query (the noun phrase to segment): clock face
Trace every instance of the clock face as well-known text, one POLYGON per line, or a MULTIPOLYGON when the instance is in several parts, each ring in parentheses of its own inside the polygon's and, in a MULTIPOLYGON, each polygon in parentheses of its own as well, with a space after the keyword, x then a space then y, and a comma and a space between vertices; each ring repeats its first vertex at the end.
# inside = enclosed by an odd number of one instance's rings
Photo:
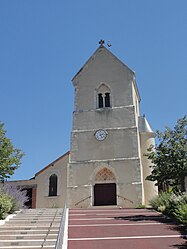
POLYGON ((95 137, 97 140, 101 141, 105 139, 107 135, 107 132, 104 130, 98 130, 97 132, 96 130, 95 137))

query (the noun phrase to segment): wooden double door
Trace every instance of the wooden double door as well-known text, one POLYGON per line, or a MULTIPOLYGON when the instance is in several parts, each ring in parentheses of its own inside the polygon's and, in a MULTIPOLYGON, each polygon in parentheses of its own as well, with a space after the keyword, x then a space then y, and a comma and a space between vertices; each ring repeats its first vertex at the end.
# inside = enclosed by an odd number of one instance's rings
POLYGON ((111 205, 116 205, 116 184, 114 183, 105 183, 101 184, 95 184, 94 189, 94 206, 111 205))

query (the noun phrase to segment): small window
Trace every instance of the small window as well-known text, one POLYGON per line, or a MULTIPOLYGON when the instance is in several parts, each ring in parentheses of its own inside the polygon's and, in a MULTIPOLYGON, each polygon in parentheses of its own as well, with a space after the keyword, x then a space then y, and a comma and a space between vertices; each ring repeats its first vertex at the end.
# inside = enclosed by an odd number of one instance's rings
POLYGON ((97 90, 97 108, 100 108, 111 107, 111 93, 110 89, 107 85, 103 84, 101 84, 99 88, 97 90))
POLYGON ((101 93, 99 93, 98 96, 98 106, 99 108, 103 108, 103 97, 101 93))
POLYGON ((49 181, 49 196, 57 196, 57 176, 58 175, 54 174, 50 176, 49 181))
POLYGON ((105 107, 110 107, 110 93, 105 93, 105 107))
POLYGON ((98 95, 98 108, 109 107, 110 107, 110 93, 106 93, 105 92, 104 97, 103 99, 103 95, 104 94, 100 93, 98 95))

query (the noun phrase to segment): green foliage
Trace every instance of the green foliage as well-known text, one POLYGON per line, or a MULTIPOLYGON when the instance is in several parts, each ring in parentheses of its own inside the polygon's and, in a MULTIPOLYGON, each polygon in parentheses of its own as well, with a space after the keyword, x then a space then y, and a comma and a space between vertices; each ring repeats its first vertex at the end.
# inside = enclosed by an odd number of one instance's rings
POLYGON ((184 180, 187 175, 187 116, 185 116, 178 120, 176 125, 173 130, 167 126, 164 132, 157 131, 157 136, 159 141, 159 145, 155 146, 150 146, 146 155, 152 162, 151 168, 152 168, 151 176, 150 174, 146 179, 152 181, 156 181, 158 186, 164 190, 168 190, 171 185, 175 191, 182 190, 180 191, 185 191, 185 182, 184 180))
POLYGON ((147 207, 143 204, 139 203, 138 205, 137 203, 136 209, 145 209, 147 207))
POLYGON ((165 211, 169 205, 169 201, 171 197, 171 194, 166 192, 163 192, 161 193, 157 196, 156 196, 152 199, 150 201, 151 206, 156 210, 160 212, 165 212, 165 211))
POLYGON ((27 193, 26 191, 23 191, 16 186, 12 186, 8 184, 5 184, 1 183, 0 186, 0 202, 3 202, 1 203, 0 204, 0 219, 3 219, 9 212, 9 214, 12 213, 21 208, 26 208, 25 205, 25 204, 28 200, 27 193))
POLYGON ((151 206, 156 210, 163 213, 164 214, 175 218, 180 222, 184 224, 187 224, 187 193, 180 194, 176 194, 167 192, 162 192, 157 196, 153 198, 150 202, 151 206))
POLYGON ((7 184, 3 184, 2 191, 4 193, 11 197, 12 205, 12 209, 11 207, 10 213, 14 213, 13 212, 22 208, 26 208, 25 205, 25 204, 28 200, 27 193, 27 191, 17 187, 18 186, 7 184))
POLYGON ((4 124, 0 122, 0 182, 4 182, 5 179, 10 177, 19 166, 20 165, 20 161, 24 154, 21 151, 21 150, 14 148, 13 144, 12 144, 11 140, 6 137, 6 130, 4 130, 4 124))
POLYGON ((6 216, 10 211, 12 206, 12 202, 11 197, 5 194, 1 193, 0 196, 0 219, 4 219, 6 216))
POLYGON ((175 209, 174 216, 179 222, 180 222, 187 225, 187 203, 182 203, 184 204, 178 205, 179 206, 175 209))

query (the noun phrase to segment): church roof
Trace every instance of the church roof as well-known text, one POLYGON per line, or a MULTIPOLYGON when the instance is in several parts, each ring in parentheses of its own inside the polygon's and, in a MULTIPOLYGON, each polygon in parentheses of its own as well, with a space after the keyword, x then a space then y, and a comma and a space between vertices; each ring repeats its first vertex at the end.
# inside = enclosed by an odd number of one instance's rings
POLYGON ((67 152, 55 160, 45 167, 36 173, 35 176, 39 175, 41 173, 47 169, 60 160, 66 156, 69 155, 70 151, 67 152))
POLYGON ((117 57, 108 49, 102 44, 96 49, 96 50, 93 54, 86 62, 83 66, 75 75, 72 79, 72 82, 74 82, 74 80, 80 76, 88 66, 93 59, 94 61, 94 59, 97 55, 99 53, 102 51, 104 51, 108 53, 110 55, 120 64, 130 72, 134 77, 133 83, 134 85, 135 90, 139 99, 140 102, 140 96, 136 82, 135 77, 135 72, 129 67, 124 63, 117 57))
POLYGON ((145 116, 141 117, 143 116, 140 116, 138 122, 139 120, 138 124, 139 132, 142 133, 154 133, 154 132, 148 122, 145 116))
POLYGON ((75 75, 72 80, 72 81, 77 77, 78 77, 80 73, 84 71, 85 67, 88 65, 91 60, 93 60, 96 55, 103 50, 103 51, 107 51, 108 54, 112 55, 112 57, 113 57, 121 64, 125 67, 131 72, 135 75, 135 72, 131 69, 124 63, 118 58, 109 50, 103 45, 100 45, 93 54, 86 62, 83 66, 75 75))

